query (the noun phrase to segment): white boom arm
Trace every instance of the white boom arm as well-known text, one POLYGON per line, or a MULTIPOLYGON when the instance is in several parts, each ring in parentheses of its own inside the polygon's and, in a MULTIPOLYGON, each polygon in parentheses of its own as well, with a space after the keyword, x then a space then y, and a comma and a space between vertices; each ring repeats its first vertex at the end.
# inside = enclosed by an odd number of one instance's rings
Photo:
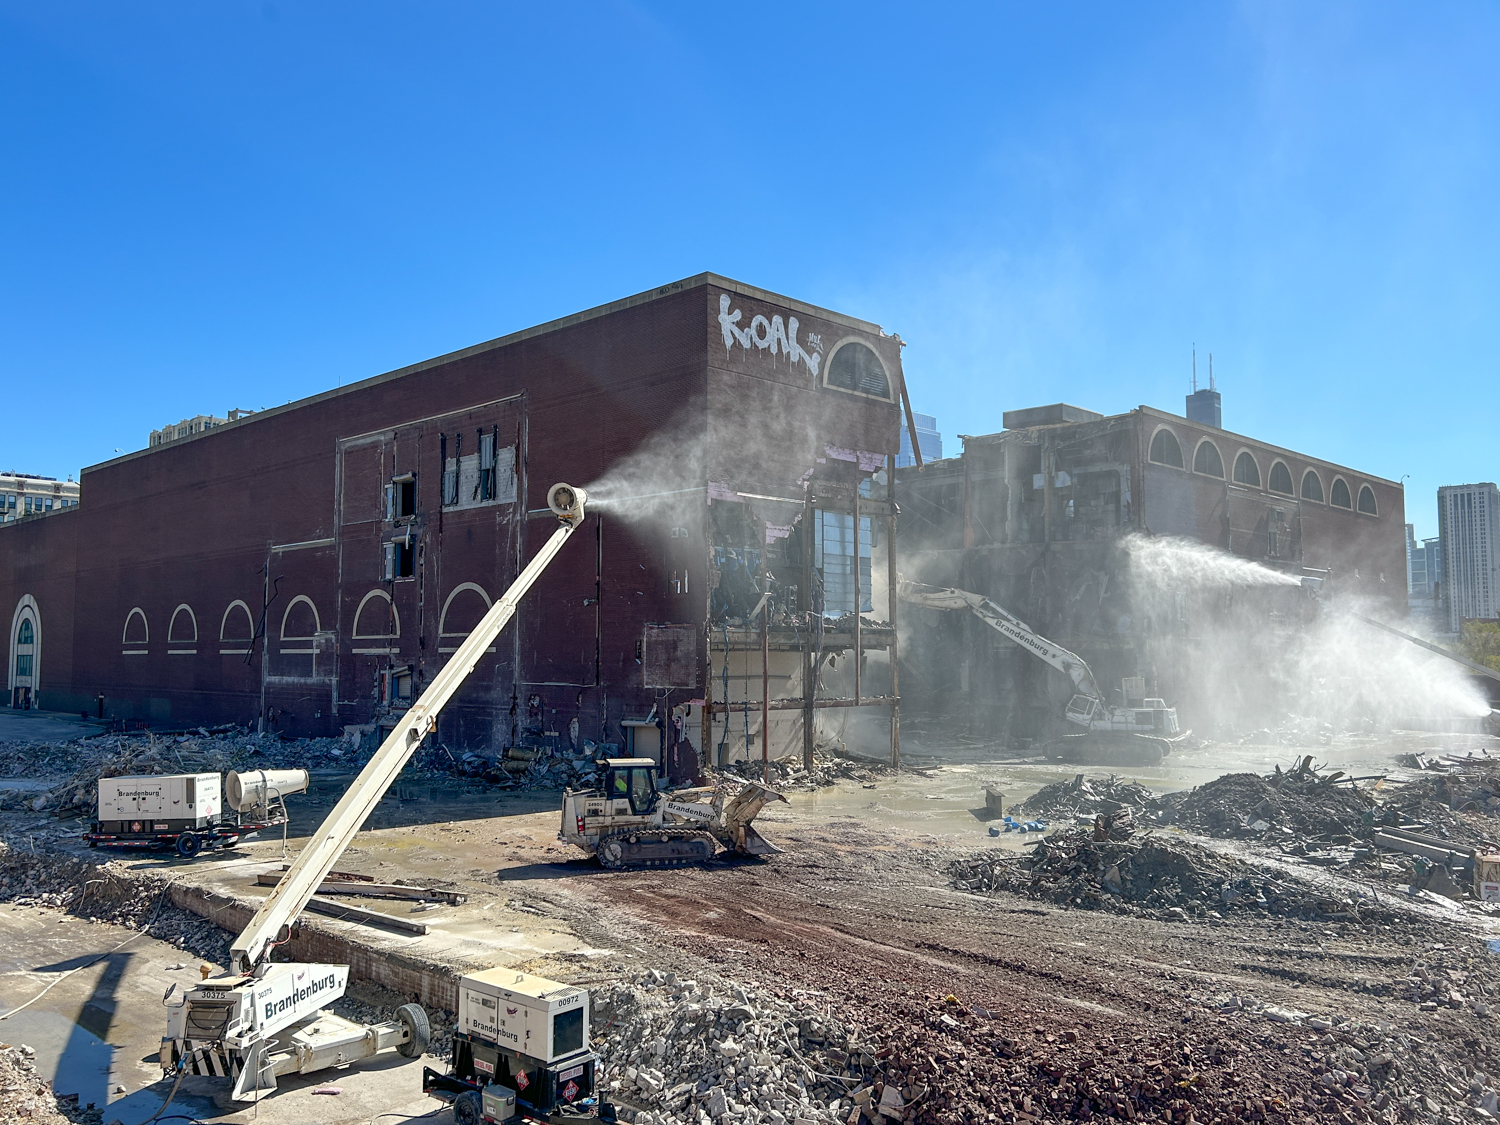
POLYGON ((437 716, 513 616, 520 601, 583 520, 586 492, 560 483, 550 488, 547 501, 562 523, 503 595, 498 599, 392 731, 304 847, 298 857, 230 949, 230 972, 252 972, 273 942, 285 940, 285 934, 426 735, 435 728, 437 716))
POLYGON ((898 589, 900 599, 927 608, 948 610, 967 609, 993 628, 1034 655, 1067 674, 1073 682, 1077 692, 1103 705, 1104 699, 1087 664, 1082 658, 1038 634, 1022 621, 980 595, 958 589, 933 587, 901 580, 898 589))

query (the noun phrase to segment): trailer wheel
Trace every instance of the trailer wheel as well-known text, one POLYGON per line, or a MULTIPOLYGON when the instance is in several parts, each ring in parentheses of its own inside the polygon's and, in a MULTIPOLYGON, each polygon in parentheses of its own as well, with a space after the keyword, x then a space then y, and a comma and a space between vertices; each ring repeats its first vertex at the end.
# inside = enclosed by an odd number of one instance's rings
MULTIPOLYGON (((404 1004, 396 1010, 396 1017, 408 1030, 408 1038, 398 1046, 398 1052, 408 1058, 418 1058, 424 1053, 430 1041, 430 1025, 424 1009, 416 1004, 404 1004)), ((478 1122, 478 1116, 473 1119, 478 1122)))
POLYGON ((202 848, 202 839, 189 831, 178 836, 175 846, 177 852, 182 858, 191 859, 197 856, 202 848))
POLYGON ((457 1125, 480 1125, 483 1120, 482 1113, 482 1104, 480 1094, 473 1091, 468 1091, 458 1096, 454 1103, 454 1118, 457 1125))

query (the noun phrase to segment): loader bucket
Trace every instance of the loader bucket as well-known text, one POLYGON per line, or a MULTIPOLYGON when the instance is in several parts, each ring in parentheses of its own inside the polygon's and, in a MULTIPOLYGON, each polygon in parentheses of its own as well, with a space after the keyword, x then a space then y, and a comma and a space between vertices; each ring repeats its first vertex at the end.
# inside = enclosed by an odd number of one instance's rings
POLYGON ((769 843, 751 826, 751 822, 767 804, 777 800, 786 801, 785 796, 760 782, 747 781, 737 793, 724 804, 719 827, 727 844, 743 854, 756 855, 777 854, 780 850, 769 843))
POLYGON ((736 850, 744 854, 752 856, 761 856, 777 854, 781 854, 782 850, 768 841, 751 825, 746 824, 742 829, 743 843, 738 845, 736 850))

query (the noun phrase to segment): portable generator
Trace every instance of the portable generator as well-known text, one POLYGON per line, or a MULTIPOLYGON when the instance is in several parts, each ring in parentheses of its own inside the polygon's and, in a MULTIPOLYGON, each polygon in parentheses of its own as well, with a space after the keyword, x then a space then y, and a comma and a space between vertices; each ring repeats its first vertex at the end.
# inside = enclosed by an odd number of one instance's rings
POLYGON ((423 1092, 454 1101, 455 1120, 463 1125, 507 1120, 498 1113, 521 1115, 543 1121, 563 1121, 585 1116, 614 1121, 613 1109, 598 1099, 595 1088, 599 1060, 589 1047, 589 994, 585 989, 510 969, 496 968, 460 977, 450 1074, 423 1068, 423 1092))

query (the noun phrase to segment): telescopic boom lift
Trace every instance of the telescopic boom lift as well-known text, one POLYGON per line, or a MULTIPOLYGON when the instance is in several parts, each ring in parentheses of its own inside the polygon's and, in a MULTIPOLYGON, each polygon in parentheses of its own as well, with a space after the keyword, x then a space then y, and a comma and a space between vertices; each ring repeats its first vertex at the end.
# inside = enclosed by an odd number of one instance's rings
POLYGON ((430 1036, 425 1012, 415 1004, 399 1008, 396 1021, 360 1026, 320 1010, 344 993, 349 967, 269 961, 270 950, 289 940, 293 923, 424 738, 435 729, 437 717, 515 613, 519 603, 584 519, 585 491, 560 483, 548 491, 548 505, 561 524, 504 594, 498 599, 387 737, 231 947, 228 973, 202 982, 181 994, 167 993, 168 1027, 159 1056, 165 1069, 234 1078, 233 1100, 254 1101, 275 1089, 277 1075, 345 1064, 392 1046, 411 1059, 421 1055, 430 1036))

